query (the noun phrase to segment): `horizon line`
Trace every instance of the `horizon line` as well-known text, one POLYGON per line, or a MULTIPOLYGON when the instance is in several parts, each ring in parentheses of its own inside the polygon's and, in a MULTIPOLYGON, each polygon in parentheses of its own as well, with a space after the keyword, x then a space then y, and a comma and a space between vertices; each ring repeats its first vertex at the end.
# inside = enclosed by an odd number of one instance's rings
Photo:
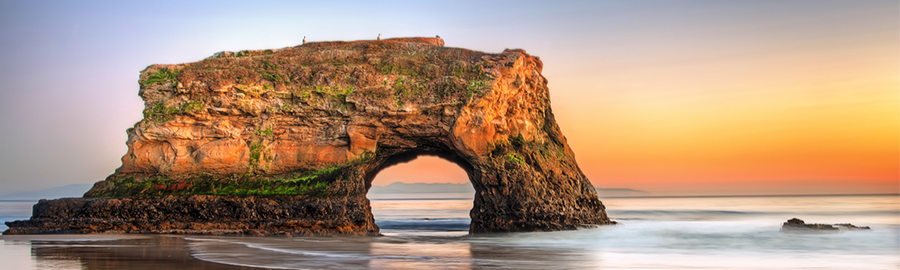
POLYGON ((669 195, 647 196, 620 196, 600 197, 600 199, 609 198, 609 199, 616 198, 705 198, 728 197, 804 197, 827 196, 891 196, 889 195, 900 196, 900 193, 870 193, 838 194, 830 193, 832 194, 765 194, 743 195, 669 195))

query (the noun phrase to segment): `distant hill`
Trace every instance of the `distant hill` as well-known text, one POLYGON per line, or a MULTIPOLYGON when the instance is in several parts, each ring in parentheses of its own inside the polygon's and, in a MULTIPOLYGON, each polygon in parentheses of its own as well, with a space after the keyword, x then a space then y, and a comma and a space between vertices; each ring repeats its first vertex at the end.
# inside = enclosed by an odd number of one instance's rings
POLYGON ((646 191, 624 188, 596 188, 597 191, 600 198, 621 197, 644 196, 649 195, 646 191))
MULTIPOLYGON (((385 186, 373 185, 368 194, 384 194, 433 193, 474 193, 474 189, 471 184, 467 183, 454 184, 450 183, 409 183, 395 182, 385 186)), ((70 197, 80 197, 88 190, 92 187, 92 184, 74 184, 70 185, 40 190, 22 192, 0 195, 0 200, 27 200, 52 199, 70 197)), ((625 188, 597 188, 597 192, 601 198, 608 197, 619 197, 642 196, 648 195, 646 191, 637 190, 625 188)))
MULTIPOLYGON (((467 183, 454 184, 450 183, 411 183, 395 182, 385 186, 373 185, 369 191, 369 194, 386 194, 439 193, 475 193, 474 189, 471 184, 467 183)), ((600 198, 619 197, 644 196, 649 195, 646 191, 624 188, 596 188, 600 198)))
POLYGON ((415 193, 475 193, 474 189, 471 184, 467 183, 456 184, 448 183, 409 183, 395 182, 385 186, 373 185, 369 191, 369 194, 392 194, 415 193))
POLYGON ((82 197, 82 195, 92 187, 92 184, 73 184, 64 186, 40 190, 22 192, 0 195, 0 200, 28 200, 49 199, 53 199, 69 197, 82 197))

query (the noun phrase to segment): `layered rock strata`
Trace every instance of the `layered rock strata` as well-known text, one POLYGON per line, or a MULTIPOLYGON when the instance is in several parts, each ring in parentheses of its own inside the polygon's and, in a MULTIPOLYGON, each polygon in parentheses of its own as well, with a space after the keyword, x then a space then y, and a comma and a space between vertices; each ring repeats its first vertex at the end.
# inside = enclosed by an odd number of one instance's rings
POLYGON ((140 96, 145 101, 144 119, 128 130, 128 150, 116 172, 97 184, 80 199, 42 201, 36 206, 32 220, 11 223, 8 233, 97 232, 119 231, 130 232, 222 233, 377 234, 366 195, 374 176, 384 168, 425 155, 434 155, 456 163, 466 171, 476 191, 470 232, 548 231, 611 223, 593 187, 575 163, 574 155, 554 119, 541 60, 520 50, 506 50, 498 55, 445 46, 441 38, 400 38, 376 41, 320 42, 275 50, 223 52, 199 62, 174 65, 152 65, 140 73, 140 96))

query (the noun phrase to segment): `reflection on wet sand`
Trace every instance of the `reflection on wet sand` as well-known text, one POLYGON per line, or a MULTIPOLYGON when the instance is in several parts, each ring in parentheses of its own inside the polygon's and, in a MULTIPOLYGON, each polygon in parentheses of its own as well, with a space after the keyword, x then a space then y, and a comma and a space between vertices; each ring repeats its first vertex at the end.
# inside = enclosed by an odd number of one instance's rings
POLYGON ((72 269, 99 270, 127 269, 138 270, 181 269, 197 270, 218 269, 230 270, 249 269, 253 268, 224 265, 202 261, 192 258, 185 239, 180 237, 153 236, 149 237, 106 240, 88 239, 73 239, 53 240, 51 236, 41 240, 16 240, 4 239, 7 244, 31 246, 31 253, 37 269, 67 270, 72 269))
POLYGON ((548 246, 518 245, 516 239, 511 239, 508 234, 480 236, 475 237, 462 234, 454 235, 406 235, 390 235, 382 237, 348 238, 322 238, 310 237, 289 239, 283 238, 190 238, 189 245, 197 258, 226 264, 254 266, 264 268, 297 269, 500 269, 574 269, 597 266, 596 257, 587 250, 554 245, 548 246))
POLYGON ((441 236, 431 235, 402 235, 378 237, 306 237, 302 238, 258 237, 170 236, 143 236, 132 238, 90 238, 54 239, 50 236, 39 239, 3 239, 5 245, 16 245, 25 250, 30 246, 33 269, 72 270, 76 269, 95 270, 130 269, 142 270, 175 269, 203 270, 208 269, 406 269, 565 269, 589 267, 593 266, 591 257, 581 251, 555 246, 521 246, 511 243, 508 235, 472 236, 448 233, 441 236))
POLYGON ((370 246, 372 258, 369 262, 370 269, 446 269, 465 270, 472 269, 472 265, 471 260, 472 254, 469 243, 420 243, 416 244, 402 243, 394 243, 372 242, 370 246))
POLYGON ((555 245, 545 245, 541 246, 529 245, 521 245, 514 243, 506 242, 510 238, 500 235, 496 236, 479 237, 470 240, 471 246, 470 251, 473 255, 473 269, 602 269, 596 260, 596 255, 589 250, 555 245))

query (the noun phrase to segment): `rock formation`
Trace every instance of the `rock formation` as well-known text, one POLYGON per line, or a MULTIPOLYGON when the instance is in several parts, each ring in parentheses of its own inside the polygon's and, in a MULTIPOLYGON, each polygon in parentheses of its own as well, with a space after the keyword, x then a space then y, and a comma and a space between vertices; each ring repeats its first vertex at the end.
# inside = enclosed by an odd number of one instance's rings
POLYGON ((802 220, 797 218, 793 218, 783 223, 781 230, 783 232, 835 232, 835 233, 847 230, 851 231, 866 230, 870 230, 870 227, 866 226, 856 226, 849 223, 841 223, 832 225, 830 224, 807 224, 802 220))
POLYGON ((140 73, 140 96, 145 102, 144 118, 128 130, 128 150, 119 169, 80 198, 42 201, 36 205, 32 220, 11 222, 7 233, 101 232, 303 234, 377 234, 366 194, 375 175, 384 168, 424 155, 439 156, 464 168, 476 191, 470 233, 565 230, 581 225, 611 224, 592 185, 580 170, 552 114, 546 79, 541 75, 542 61, 522 50, 506 50, 498 55, 445 46, 441 38, 399 38, 376 41, 318 42, 275 50, 222 52, 195 63, 150 66, 140 73))

